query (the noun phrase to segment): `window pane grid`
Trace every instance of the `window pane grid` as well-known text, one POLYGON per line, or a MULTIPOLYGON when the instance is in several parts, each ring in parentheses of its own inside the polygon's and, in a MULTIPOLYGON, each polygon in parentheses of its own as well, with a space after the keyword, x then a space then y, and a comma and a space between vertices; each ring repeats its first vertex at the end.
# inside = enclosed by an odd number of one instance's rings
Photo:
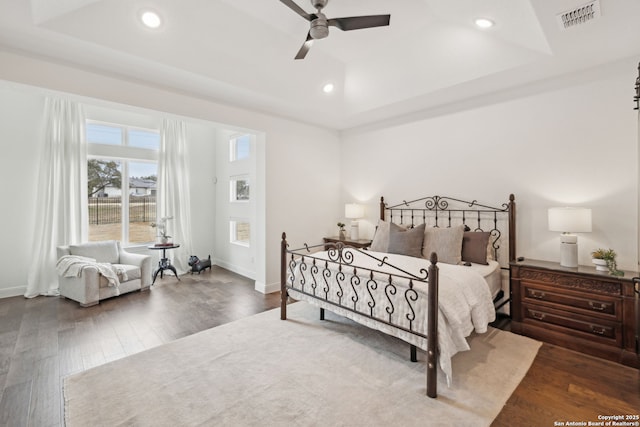
MULTIPOLYGON (((128 243, 152 243, 155 239, 155 229, 150 226, 156 219, 157 163, 134 157, 117 159, 105 157, 89 158, 87 163, 89 228, 89 241, 108 240, 122 240, 128 243)), ((159 147, 159 133, 155 131, 132 129, 122 126, 87 122, 87 140, 91 143, 104 144, 106 140, 111 145, 130 145, 134 147, 155 150, 159 147), (121 140, 116 144, 116 134, 121 140)))

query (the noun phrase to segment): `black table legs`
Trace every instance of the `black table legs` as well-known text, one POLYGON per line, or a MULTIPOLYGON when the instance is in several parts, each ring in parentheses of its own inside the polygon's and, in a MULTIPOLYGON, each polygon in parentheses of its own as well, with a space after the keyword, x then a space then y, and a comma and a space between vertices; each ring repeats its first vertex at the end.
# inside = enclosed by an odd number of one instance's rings
POLYGON ((158 268, 153 272, 153 276, 152 285, 154 284, 157 276, 159 273, 161 278, 163 278, 163 273, 165 270, 169 270, 173 272, 177 279, 180 280, 180 279, 175 268, 170 261, 166 256, 166 251, 167 250, 163 249, 162 257, 158 264, 158 268))

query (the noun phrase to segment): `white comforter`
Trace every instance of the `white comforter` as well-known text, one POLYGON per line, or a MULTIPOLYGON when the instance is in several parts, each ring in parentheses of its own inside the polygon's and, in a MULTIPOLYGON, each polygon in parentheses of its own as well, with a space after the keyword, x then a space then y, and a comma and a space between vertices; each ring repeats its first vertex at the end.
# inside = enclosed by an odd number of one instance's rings
MULTIPOLYGON (((350 284, 353 276, 353 266, 365 269, 370 269, 397 274, 401 273, 386 266, 380 267, 379 262, 356 251, 351 251, 355 257, 350 266, 343 266, 344 277, 340 282, 344 294, 339 297, 335 270, 327 281, 330 290, 326 297, 323 289, 327 287, 323 277, 324 262, 315 261, 320 271, 315 275, 317 285, 314 293, 321 299, 314 298, 293 290, 302 288, 304 280, 304 292, 312 294, 311 259, 305 258, 306 264, 301 276, 299 259, 293 275, 288 271, 289 284, 295 288, 288 292, 292 298, 306 301, 320 306, 372 328, 380 330, 426 350, 426 339, 386 324, 370 319, 334 305, 338 303, 353 309, 353 298, 357 299, 357 310, 384 321, 389 321, 387 295, 391 298, 393 306, 392 323, 426 335, 427 317, 427 283, 413 281, 414 288, 419 295, 418 301, 412 303, 415 313, 415 319, 411 325, 405 315, 411 311, 405 297, 404 291, 408 286, 408 280, 398 278, 394 278, 393 283, 397 289, 395 296, 385 292, 385 287, 389 281, 389 274, 375 273, 377 289, 371 289, 366 283, 370 276, 360 277, 355 294, 350 284), (376 295, 376 303, 372 314, 367 303, 371 300, 368 291, 376 295), (326 303, 325 298, 335 304, 326 303)), ((438 325, 439 364, 450 385, 452 377, 451 358, 458 352, 470 349, 466 339, 474 330, 479 333, 486 332, 488 323, 495 320, 495 311, 490 291, 486 281, 482 276, 468 267, 439 263, 439 302, 438 325)), ((429 260, 405 256, 367 251, 371 255, 380 259, 387 258, 387 262, 417 276, 424 277, 420 270, 429 268, 429 260)), ((310 255, 317 258, 328 259, 327 252, 320 252, 310 255)), ((330 264, 332 270, 338 267, 330 264)))

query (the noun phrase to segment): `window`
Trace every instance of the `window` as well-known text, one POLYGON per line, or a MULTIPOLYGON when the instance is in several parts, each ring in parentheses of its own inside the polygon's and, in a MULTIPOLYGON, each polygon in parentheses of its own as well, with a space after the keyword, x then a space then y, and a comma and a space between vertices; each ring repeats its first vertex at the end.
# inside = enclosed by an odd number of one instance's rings
POLYGON ((231 162, 245 159, 249 158, 251 150, 251 135, 241 135, 230 139, 230 160, 231 162))
POLYGON ((155 240, 157 230, 150 225, 156 221, 157 161, 160 138, 158 130, 135 128, 113 124, 88 121, 86 125, 89 156, 87 163, 88 206, 89 220, 89 241, 108 240, 120 240, 126 243, 149 243, 155 240))
POLYGON ((248 202, 250 199, 250 188, 249 181, 247 176, 240 176, 236 177, 231 177, 230 182, 230 202, 248 202))
POLYGON ((250 224, 248 220, 235 219, 230 221, 230 239, 231 243, 237 244, 243 246, 250 246, 250 224))
POLYGON ((252 145, 254 144, 254 136, 246 134, 229 135, 229 173, 228 178, 230 207, 229 216, 230 243, 241 246, 250 247, 251 235, 251 222, 253 205, 250 192, 251 188, 250 176, 251 170, 252 145))

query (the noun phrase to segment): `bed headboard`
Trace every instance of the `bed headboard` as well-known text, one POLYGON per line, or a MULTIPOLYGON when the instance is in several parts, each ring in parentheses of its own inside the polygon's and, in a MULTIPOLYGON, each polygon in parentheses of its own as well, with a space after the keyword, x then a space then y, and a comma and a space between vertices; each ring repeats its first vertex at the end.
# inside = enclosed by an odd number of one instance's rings
POLYGON ((515 214, 516 210, 515 197, 511 194, 508 202, 504 203, 499 208, 479 203, 475 200, 467 201, 445 196, 431 196, 409 201, 403 201, 399 205, 387 206, 382 196, 380 202, 380 219, 411 227, 422 224, 435 227, 450 227, 454 225, 463 224, 471 231, 485 231, 491 233, 491 244, 493 251, 494 259, 498 261, 503 268, 509 268, 509 263, 516 260, 516 227, 515 214), (506 244, 508 251, 502 249, 506 244))

